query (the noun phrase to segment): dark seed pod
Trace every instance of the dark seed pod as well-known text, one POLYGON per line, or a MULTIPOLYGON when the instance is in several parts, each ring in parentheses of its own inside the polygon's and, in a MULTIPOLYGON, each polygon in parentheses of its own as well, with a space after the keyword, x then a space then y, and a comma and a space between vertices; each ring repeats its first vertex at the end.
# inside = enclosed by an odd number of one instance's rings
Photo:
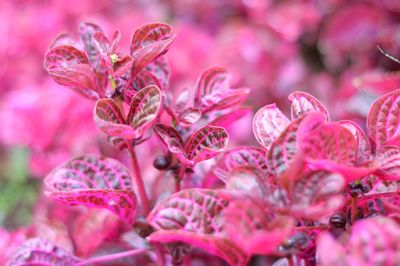
POLYGON ((346 217, 344 213, 337 213, 333 215, 332 215, 329 220, 330 225, 336 228, 345 228, 347 221, 346 217))
POLYGON ((156 169, 161 170, 165 170, 169 167, 171 162, 169 158, 163 155, 157 155, 153 162, 153 165, 156 169))

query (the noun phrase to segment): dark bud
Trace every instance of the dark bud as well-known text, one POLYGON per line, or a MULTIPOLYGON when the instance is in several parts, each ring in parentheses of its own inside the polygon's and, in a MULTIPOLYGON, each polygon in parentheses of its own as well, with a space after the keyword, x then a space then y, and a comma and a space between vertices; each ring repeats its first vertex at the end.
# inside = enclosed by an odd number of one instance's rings
POLYGON ((347 221, 346 217, 344 213, 336 213, 330 217, 329 222, 332 227, 339 228, 345 228, 347 221))
POLYGON ((157 155, 153 162, 153 165, 156 169, 161 170, 165 170, 170 166, 171 162, 169 158, 163 155, 157 155))

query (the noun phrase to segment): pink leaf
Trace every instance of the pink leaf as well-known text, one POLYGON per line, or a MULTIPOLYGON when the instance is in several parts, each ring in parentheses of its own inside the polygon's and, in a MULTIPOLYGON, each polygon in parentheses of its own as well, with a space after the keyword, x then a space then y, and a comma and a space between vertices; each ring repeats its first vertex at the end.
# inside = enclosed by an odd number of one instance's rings
POLYGON ((213 67, 208 69, 204 70, 198 81, 196 88, 195 102, 195 106, 201 106, 204 97, 211 94, 215 91, 225 91, 229 89, 230 75, 222 68, 217 67, 213 67))
POLYGON ((221 160, 223 162, 224 170, 229 171, 238 167, 254 167, 262 172, 268 177, 268 167, 266 163, 265 153, 262 149, 254 147, 236 147, 225 152, 221 160))
POLYGON ((156 59, 167 52, 170 46, 174 40, 174 36, 171 35, 172 28, 169 25, 161 23, 154 23, 150 24, 147 24, 140 27, 135 31, 132 37, 131 44, 131 54, 133 61, 132 60, 131 76, 132 78, 137 75, 140 71, 156 59))
POLYGON ((262 108, 258 110, 253 119, 253 133, 257 140, 264 148, 268 149, 274 141, 285 129, 289 125, 290 121, 278 108, 275 104, 270 104, 272 105, 267 105, 262 108))
POLYGON ((161 139, 166 145, 169 151, 175 154, 178 158, 185 159, 184 144, 184 143, 179 133, 173 128, 163 124, 157 124, 155 125, 154 126, 154 131, 158 134, 161 139))
POLYGON ((118 104, 112 99, 101 99, 96 102, 94 110, 94 120, 97 126, 106 134, 110 136, 120 137, 124 139, 133 139, 138 137, 136 132, 131 126, 127 125, 120 108, 118 104))
POLYGON ((152 64, 147 65, 145 69, 154 75, 157 79, 161 89, 166 89, 169 87, 170 69, 168 61, 165 56, 158 58, 151 63, 152 64))
POLYGON ((147 86, 139 91, 133 98, 130 104, 130 108, 127 119, 127 122, 137 131, 138 135, 142 135, 145 130, 153 123, 160 113, 162 105, 162 97, 161 92, 159 88, 155 86, 147 86))
POLYGON ((49 50, 55 47, 59 46, 63 46, 65 45, 70 46, 74 46, 75 44, 75 40, 69 34, 63 33, 62 33, 54 39, 52 43, 49 47, 49 50))
POLYGON ((328 233, 323 233, 318 237, 317 244, 317 251, 316 255, 317 259, 321 266, 332 266, 341 265, 345 266, 348 265, 345 249, 328 233))
POLYGON ((100 32, 95 32, 93 36, 93 42, 94 46, 99 53, 104 56, 108 56, 111 50, 111 43, 104 33, 100 32))
POLYGON ((148 239, 150 242, 161 243, 172 243, 176 242, 181 243, 186 243, 204 250, 211 254, 215 255, 225 260, 229 265, 234 266, 246 266, 250 256, 241 249, 234 244, 229 240, 223 237, 210 235, 178 230, 164 230, 162 231, 158 231, 149 236, 148 239))
POLYGON ((91 63, 92 65, 96 62, 98 54, 98 52, 93 41, 93 37, 96 32, 100 32, 104 34, 104 33, 100 26, 96 25, 97 24, 84 22, 78 26, 78 30, 80 34, 81 39, 84 45, 84 49, 86 52, 88 56, 91 63))
POLYGON ((400 72, 396 71, 397 72, 377 73, 366 73, 366 74, 356 78, 353 81, 354 86, 362 90, 366 90, 375 94, 382 95, 394 91, 400 87, 400 72))
POLYGON ((134 193, 131 178, 128 169, 116 160, 95 155, 86 155, 75 158, 58 167, 45 178, 45 182, 48 188, 47 193, 53 198, 67 204, 74 205, 79 204, 90 207, 98 207, 108 209, 118 215, 129 223, 133 221, 135 215, 136 203, 136 197, 134 193))
POLYGON ((230 89, 229 84, 230 76, 226 73, 224 69, 216 67, 208 69, 204 71, 199 79, 196 89, 196 93, 194 101, 195 107, 200 109, 204 113, 209 112, 215 110, 220 110, 229 108, 239 104, 243 102, 247 97, 250 91, 250 90, 246 88, 238 89, 230 89))
POLYGON ((41 238, 34 238, 27 241, 15 251, 15 252, 11 257, 8 263, 9 266, 27 266, 44 265, 65 266, 69 266, 79 262, 80 260, 60 247, 56 246, 48 240, 41 238))
POLYGON ((299 140, 299 147, 307 158, 317 160, 322 159, 331 160, 340 164, 349 165, 354 165, 357 151, 357 143, 352 133, 338 123, 328 123, 330 124, 325 124, 318 127, 307 134, 303 135, 299 140))
POLYGON ((160 82, 158 79, 153 73, 145 69, 138 73, 130 84, 126 87, 125 87, 123 92, 124 94, 124 101, 129 104, 132 102, 132 99, 137 92, 143 88, 150 86, 157 86, 159 89, 161 86, 160 82))
POLYGON ((201 128, 192 134, 187 140, 184 148, 186 155, 187 159, 190 160, 190 164, 193 165, 198 162, 210 159, 214 157, 219 153, 225 150, 228 144, 229 138, 227 131, 223 128, 208 125, 201 128))
POLYGON ((157 230, 181 230, 194 232, 204 234, 214 234, 220 232, 223 225, 221 223, 219 218, 223 209, 229 204, 227 197, 220 192, 214 190, 194 188, 196 189, 186 189, 176 193, 156 205, 147 218, 148 222, 157 230))
POLYGON ((201 117, 202 114, 200 110, 196 108, 188 108, 179 114, 179 122, 182 126, 186 126, 188 127, 192 125, 198 121, 201 117))
POLYGON ((374 145, 378 148, 385 144, 391 145, 392 144, 397 144, 399 143, 400 109, 400 90, 397 90, 390 93, 384 95, 377 99, 370 109, 368 114, 367 123, 367 131, 374 145))
POLYGON ((247 254, 269 254, 277 252, 277 247, 289 236, 292 230, 293 224, 291 218, 277 217, 255 202, 248 200, 239 200, 233 202, 223 211, 224 227, 224 231, 227 235, 237 246, 242 248, 247 254))
POLYGON ((361 163, 370 159, 371 155, 371 147, 368 138, 365 133, 357 124, 352 121, 346 120, 342 120, 344 121, 339 121, 340 124, 350 131, 353 135, 357 143, 357 157, 356 161, 357 163, 361 163))
POLYGON ((57 46, 48 51, 45 58, 45 66, 47 70, 62 68, 73 66, 73 65, 88 64, 89 60, 84 52, 81 51, 72 46, 68 45, 64 45, 62 46, 57 46))
POLYGON ((387 180, 400 180, 400 147, 396 146, 381 146, 376 152, 376 157, 375 162, 378 168, 376 172, 380 179, 387 180))
MULTIPOLYGON (((269 170, 274 176, 278 176, 287 170, 292 161, 293 158, 297 151, 297 132, 300 124, 306 116, 302 116, 295 120, 290 123, 283 131, 278 134, 275 133, 275 130, 271 130, 266 124, 266 128, 271 131, 269 132, 274 132, 272 136, 277 138, 275 140, 271 137, 268 142, 265 142, 266 138, 264 140, 264 143, 270 145, 269 149, 267 153, 267 162, 269 170)), ((269 134, 265 133, 265 136, 269 136, 269 134)), ((282 126, 279 127, 282 128, 282 126)))
POLYGON ((243 196, 254 198, 263 198, 267 196, 270 192, 270 184, 268 179, 266 175, 258 169, 253 167, 241 167, 239 166, 232 169, 228 172, 218 169, 215 172, 216 175, 225 182, 226 189, 233 192, 237 192, 243 196))
POLYGON ((288 96, 290 102, 292 103, 291 108, 291 113, 292 119, 298 118, 299 117, 307 113, 312 112, 321 112, 325 117, 328 122, 329 120, 329 114, 325 107, 313 96, 305 92, 295 91, 288 96))
MULTIPOLYGON (((127 73, 130 69, 131 67, 132 59, 129 55, 126 55, 119 57, 117 61, 113 63, 113 76, 117 77, 122 76, 127 73)), ((142 88, 146 87, 144 86, 140 87, 142 88)))

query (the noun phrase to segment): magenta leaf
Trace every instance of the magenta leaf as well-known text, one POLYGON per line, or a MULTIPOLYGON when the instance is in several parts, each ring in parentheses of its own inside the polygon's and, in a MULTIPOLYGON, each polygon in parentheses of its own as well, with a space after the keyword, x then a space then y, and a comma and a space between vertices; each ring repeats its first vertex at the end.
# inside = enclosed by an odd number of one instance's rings
POLYGON ((74 46, 75 44, 75 40, 69 34, 63 33, 61 34, 55 38, 49 47, 49 50, 55 47, 59 46, 63 46, 65 45, 70 46, 74 46))
POLYGON ((307 158, 317 160, 322 159, 331 160, 340 164, 349 165, 354 165, 357 151, 357 143, 352 133, 347 129, 338 123, 328 123, 320 126, 308 133, 301 136, 298 143, 302 151, 307 158))
POLYGON ((43 265, 64 266, 68 266, 73 265, 79 262, 81 260, 59 247, 47 240, 42 238, 34 238, 29 240, 28 240, 21 246, 14 253, 9 260, 7 265, 12 266, 28 266, 43 265))
POLYGON ((376 152, 375 164, 377 164, 377 171, 375 171, 375 174, 378 175, 379 179, 386 180, 400 180, 400 147, 396 146, 381 146, 376 152))
POLYGON ((97 101, 94 110, 94 120, 97 126, 106 134, 110 136, 120 137, 124 139, 133 139, 137 137, 137 133, 133 128, 126 124, 126 122, 119 106, 113 99, 101 99, 97 101))
POLYGON ((323 233, 318 237, 317 244, 317 250, 316 254, 317 260, 321 266, 331 266, 342 265, 344 266, 348 265, 347 260, 346 254, 346 250, 328 233, 323 233))
POLYGON ((88 56, 91 63, 92 64, 94 64, 98 58, 97 59, 98 53, 98 51, 94 43, 93 37, 96 32, 100 32, 104 34, 104 33, 100 26, 97 25, 93 23, 84 22, 79 25, 78 28, 79 33, 84 46, 84 50, 85 50, 88 56))
POLYGON ((356 161, 357 163, 361 163, 370 159, 371 155, 371 147, 367 136, 363 130, 355 123, 352 121, 347 120, 343 120, 338 122, 352 133, 357 143, 357 156, 356 161))
POLYGON ((147 218, 147 221, 157 230, 178 230, 189 231, 204 234, 215 234, 220 232, 223 225, 220 220, 221 212, 229 203, 227 196, 220 192, 215 190, 194 188, 196 189, 186 189, 176 193, 159 203, 153 209, 147 218))
POLYGON ((133 98, 130 107, 127 119, 127 121, 136 131, 140 137, 146 129, 154 123, 155 119, 160 115, 162 104, 162 96, 161 92, 159 88, 155 86, 147 86, 139 91, 133 98))
POLYGON ((134 33, 132 37, 131 44, 131 54, 133 61, 132 60, 131 77, 136 76, 139 72, 156 59, 167 52, 170 46, 174 40, 174 36, 171 35, 172 28, 169 25, 161 23, 153 23, 149 24, 146 24, 138 28, 134 33))
MULTIPOLYGON (((300 124, 306 116, 303 116, 293 121, 280 133, 271 133, 277 139, 273 140, 271 137, 268 142, 264 141, 268 138, 265 138, 263 142, 270 145, 269 149, 267 153, 267 162, 269 170, 274 176, 278 176, 287 170, 291 163, 294 156, 295 156, 297 149, 297 132, 300 124), (271 141, 273 141, 271 145, 271 141)), ((270 132, 275 132, 275 130, 271 130, 270 132)), ((266 137, 269 135, 265 133, 266 137)), ((254 126, 253 129, 254 132, 254 126)))
POLYGON ((143 88, 147 87, 152 85, 161 88, 161 86, 160 82, 156 76, 152 73, 150 72, 145 69, 138 73, 128 87, 124 88, 123 95, 124 93, 124 101, 129 104, 132 102, 132 99, 137 92, 143 88))
POLYGON ((93 42, 94 46, 99 53, 101 55, 106 56, 110 53, 111 49, 111 43, 104 33, 98 31, 93 34, 93 42))
POLYGON ((293 221, 287 217, 278 217, 270 212, 261 205, 249 200, 238 200, 233 202, 223 211, 224 231, 227 235, 237 246, 242 248, 247 254, 269 254, 277 252, 277 248, 290 234, 293 227, 293 221))
POLYGON ((214 126, 208 126, 208 125, 201 128, 192 134, 187 140, 184 148, 186 155, 187 159, 190 161, 190 165, 194 165, 196 163, 201 161, 210 159, 214 157, 219 153, 225 150, 228 144, 229 138, 227 131, 223 128, 214 126))
POLYGON ((184 143, 182 138, 178 132, 173 128, 169 126, 162 124, 155 124, 154 127, 154 131, 158 134, 161 139, 166 145, 167 146, 169 151, 173 153, 180 158, 184 158, 185 154, 184 149, 184 143))
POLYGON ((169 84, 170 74, 170 69, 168 61, 166 57, 162 56, 153 61, 152 63, 146 66, 145 70, 149 71, 151 73, 156 76, 157 79, 161 89, 165 89, 168 88, 169 84))
POLYGON ((45 178, 45 182, 48 188, 47 193, 50 197, 67 204, 74 205, 80 204, 89 207, 98 207, 110 210, 129 223, 134 220, 136 209, 136 197, 134 192, 130 175, 128 169, 122 164, 114 159, 93 155, 84 155, 71 160, 58 167, 45 178))
POLYGON ((95 77, 93 72, 89 65, 88 66, 89 61, 85 53, 71 46, 65 45, 63 46, 58 46, 53 48, 46 54, 45 63, 46 69, 56 82, 62 85, 70 87, 80 93, 87 97, 95 99, 99 98, 94 81, 95 77))
POLYGON ((197 122, 201 117, 202 114, 200 110, 196 108, 188 108, 179 114, 179 123, 183 126, 190 126, 197 122))
POLYGON ((265 153, 262 149, 254 147, 236 147, 225 152, 221 160, 222 166, 221 166, 224 170, 228 172, 236 168, 241 167, 253 167, 259 170, 267 176, 268 176, 268 167, 266 163, 265 153))
POLYGON ((269 149, 271 145, 274 141, 285 129, 289 125, 290 121, 279 109, 275 104, 270 104, 272 105, 267 105, 262 108, 258 110, 253 119, 253 133, 258 142, 265 148, 269 149))
POLYGON ((157 231, 149 236, 148 239, 150 242, 157 243, 163 243, 167 244, 172 243, 186 243, 192 246, 200 248, 206 251, 211 254, 215 255, 225 260, 229 265, 234 266, 246 266, 250 256, 244 252, 244 251, 229 240, 221 236, 217 236, 206 234, 201 234, 193 232, 178 230, 163 230, 161 231, 157 231))
POLYGON ((230 89, 229 84, 230 78, 229 74, 226 73, 224 69, 218 67, 214 67, 208 69, 204 71, 199 79, 196 89, 196 93, 194 101, 195 107, 200 109, 202 113, 209 112, 215 110, 221 110, 229 108, 237 105, 243 102, 247 97, 250 91, 250 90, 246 88, 236 89, 230 89))
POLYGON ((291 113, 292 119, 295 119, 307 113, 312 112, 321 112, 325 117, 327 122, 328 121, 330 120, 328 111, 326 109, 315 97, 305 92, 295 91, 288 96, 289 101, 292 103, 291 108, 291 113))
POLYGON ((378 148, 384 144, 391 145, 397 145, 399 142, 400 110, 400 90, 397 90, 390 93, 384 95, 377 99, 374 104, 370 108, 367 119, 367 130, 368 134, 371 139, 372 143, 378 148))

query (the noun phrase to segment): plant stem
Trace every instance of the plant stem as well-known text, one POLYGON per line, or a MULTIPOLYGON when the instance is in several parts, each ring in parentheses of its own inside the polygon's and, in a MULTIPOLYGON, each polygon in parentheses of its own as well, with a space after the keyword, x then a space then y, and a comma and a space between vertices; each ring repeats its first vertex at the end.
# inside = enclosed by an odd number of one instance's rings
POLYGON ((148 250, 144 249, 134 249, 136 250, 131 250, 123 252, 113 254, 109 255, 100 256, 87 259, 76 264, 74 265, 77 266, 87 265, 89 264, 107 261, 114 260, 125 257, 136 255, 144 252, 148 250))
POLYGON ((179 174, 178 177, 175 178, 175 192, 179 192, 181 189, 181 185, 180 187, 181 181, 182 180, 183 180, 185 172, 186 172, 186 168, 188 168, 184 165, 183 164, 180 168, 179 174))
POLYGON ((149 202, 146 192, 143 180, 137 160, 137 158, 135 150, 129 143, 127 143, 129 154, 130 152, 131 161, 135 179, 141 201, 143 208, 145 216, 147 216, 148 215, 150 211, 149 202))
POLYGON ((355 221, 357 216, 358 206, 358 195, 354 195, 356 196, 352 197, 351 204, 351 224, 354 224, 355 221))
POLYGON ((294 260, 292 255, 289 255, 287 258, 288 262, 288 266, 294 266, 294 260))

